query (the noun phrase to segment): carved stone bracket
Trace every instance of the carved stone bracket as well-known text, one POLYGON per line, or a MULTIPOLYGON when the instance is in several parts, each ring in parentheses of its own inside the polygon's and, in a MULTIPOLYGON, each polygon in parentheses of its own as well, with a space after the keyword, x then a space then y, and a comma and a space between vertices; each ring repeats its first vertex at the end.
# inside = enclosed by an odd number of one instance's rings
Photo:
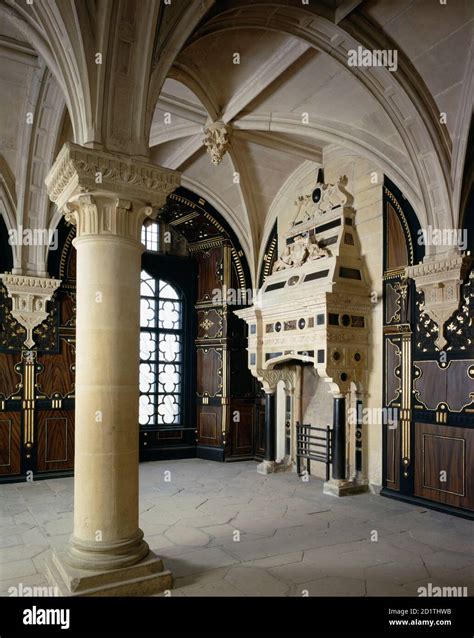
POLYGON ((274 392, 279 382, 283 381, 285 385, 285 389, 291 392, 295 390, 296 376, 296 370, 292 367, 286 367, 281 369, 257 369, 256 376, 263 386, 266 392, 274 392))
POLYGON ((439 330, 436 344, 441 350, 447 343, 443 333, 443 327, 445 323, 459 307, 461 299, 460 288, 470 266, 471 260, 470 256, 454 255, 446 258, 429 260, 415 266, 406 267, 406 275, 415 280, 417 290, 424 292, 424 311, 435 321, 439 330))
POLYGON ((54 293, 61 283, 61 280, 28 276, 7 274, 0 274, 8 293, 8 297, 12 299, 12 308, 11 315, 27 330, 27 337, 24 343, 28 348, 34 347, 33 329, 44 321, 48 317, 47 302, 50 301, 54 293))
POLYGON ((230 145, 229 141, 231 130, 230 126, 221 121, 215 121, 204 128, 204 134, 203 143, 206 147, 209 154, 214 165, 219 165, 221 162, 230 145))

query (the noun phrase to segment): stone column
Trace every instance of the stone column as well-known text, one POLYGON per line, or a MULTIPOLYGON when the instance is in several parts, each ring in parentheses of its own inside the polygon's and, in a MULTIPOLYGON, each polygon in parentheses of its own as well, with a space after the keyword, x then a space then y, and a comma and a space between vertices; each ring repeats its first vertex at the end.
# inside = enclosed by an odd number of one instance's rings
POLYGON ((265 392, 265 426, 266 452, 264 461, 257 466, 257 471, 261 474, 267 474, 279 471, 286 471, 292 468, 292 462, 290 457, 286 457, 280 462, 276 463, 276 435, 278 411, 276 403, 276 395, 278 383, 283 380, 285 387, 285 392, 294 393, 296 373, 294 368, 289 368, 282 369, 257 369, 257 377, 262 384, 265 392))
POLYGON ((356 412, 355 435, 355 465, 356 475, 358 479, 363 478, 363 428, 362 417, 363 403, 360 397, 356 393, 356 412))
POLYGON ((335 480, 345 480, 346 476, 346 421, 345 396, 338 396, 333 399, 333 439, 332 462, 332 475, 335 480))
POLYGON ((275 438, 276 430, 276 392, 268 392, 265 396, 265 431, 266 443, 265 460, 269 462, 275 461, 275 454, 276 442, 275 438))
POLYGON ((139 307, 141 256, 143 249, 140 238, 142 224, 179 184, 178 176, 173 172, 119 155, 85 149, 69 143, 63 147, 46 181, 51 198, 78 229, 74 244, 77 251, 76 404, 74 533, 65 552, 54 555, 48 566, 50 580, 66 595, 144 595, 171 588, 171 573, 163 571, 162 561, 149 550, 138 523, 138 441, 139 357, 139 307))
POLYGON ((324 483, 323 492, 328 495, 337 496, 351 495, 367 491, 367 482, 355 478, 347 479, 347 472, 346 418, 346 399, 344 394, 338 392, 333 394, 333 417, 332 440, 332 478, 324 483))
POLYGON ((265 456, 264 461, 257 466, 258 473, 263 474, 268 474, 274 472, 275 468, 275 450, 276 442, 275 438, 276 426, 276 390, 274 388, 270 390, 265 389, 265 456))

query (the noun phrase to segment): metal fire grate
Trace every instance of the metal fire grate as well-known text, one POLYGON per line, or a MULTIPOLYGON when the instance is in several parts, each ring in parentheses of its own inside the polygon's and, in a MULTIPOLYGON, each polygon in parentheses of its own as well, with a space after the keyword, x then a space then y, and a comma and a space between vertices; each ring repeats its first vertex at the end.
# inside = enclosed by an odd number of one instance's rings
POLYGON ((330 477, 330 465, 332 461, 332 430, 329 425, 325 428, 321 427, 315 427, 308 424, 301 424, 297 421, 296 426, 296 444, 297 474, 301 477, 301 464, 303 459, 306 459, 306 473, 310 474, 311 461, 315 461, 324 463, 326 467, 326 482, 330 477), (319 435, 324 432, 324 436, 319 435))

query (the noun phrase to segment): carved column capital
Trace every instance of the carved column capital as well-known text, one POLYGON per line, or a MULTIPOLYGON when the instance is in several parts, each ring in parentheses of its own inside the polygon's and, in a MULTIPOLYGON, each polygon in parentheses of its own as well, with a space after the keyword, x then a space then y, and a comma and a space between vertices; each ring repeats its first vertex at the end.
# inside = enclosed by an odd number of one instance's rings
POLYGON ((146 217, 154 217, 156 211, 150 206, 145 206, 139 201, 127 200, 101 193, 97 193, 93 196, 88 194, 79 196, 72 201, 67 203, 63 208, 64 214, 67 221, 76 226, 76 238, 104 236, 113 236, 140 242, 142 224, 146 217))
POLYGON ((163 206, 168 195, 180 185, 180 176, 177 172, 119 154, 89 149, 67 142, 61 150, 45 181, 51 199, 65 215, 66 219, 77 226, 77 236, 92 235, 114 235, 139 240, 143 221, 148 216, 152 216, 153 211, 163 206))
POLYGON ((33 329, 44 321, 48 317, 47 302, 50 301, 54 293, 61 283, 61 280, 4 273, 0 275, 8 292, 8 296, 12 299, 12 308, 11 315, 27 330, 27 337, 24 343, 28 348, 34 347, 33 329))

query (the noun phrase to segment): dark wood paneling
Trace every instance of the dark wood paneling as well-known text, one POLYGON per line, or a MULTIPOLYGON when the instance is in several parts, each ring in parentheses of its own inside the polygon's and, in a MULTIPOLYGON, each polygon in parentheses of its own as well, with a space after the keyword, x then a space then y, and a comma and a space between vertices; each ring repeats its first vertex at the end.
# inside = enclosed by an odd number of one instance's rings
POLYGON ((67 267, 67 279, 70 280, 76 281, 77 259, 77 253, 75 249, 70 249, 67 267))
POLYGON ((265 455, 265 408, 264 404, 257 404, 256 408, 255 429, 254 439, 255 443, 255 454, 262 457, 265 455))
POLYGON ((21 381, 20 375, 15 370, 15 364, 20 361, 20 354, 11 354, 0 353, 0 396, 7 398, 18 393, 18 385, 21 381))
POLYGON ((470 429, 422 423, 414 423, 416 452, 415 467, 415 495, 442 503, 471 510, 474 510, 474 474, 471 470, 474 466, 474 430, 470 429))
POLYGON ((198 408, 198 443, 204 445, 221 445, 221 440, 222 406, 199 405, 198 408))
POLYGON ((415 362, 421 373, 419 377, 415 377, 413 386, 415 390, 417 400, 431 410, 435 410, 440 403, 446 403, 447 397, 446 393, 447 391, 446 374, 445 370, 441 368, 436 361, 419 361, 415 362), (436 392, 433 392, 433 388, 436 388, 436 392))
POLYGON ((21 425, 21 412, 0 412, 0 475, 14 475, 20 473, 20 447, 21 425))
POLYGON ((76 312, 76 305, 75 294, 71 292, 61 291, 58 296, 60 303, 60 322, 61 326, 73 326, 74 324, 76 312))
POLYGON ((226 330, 225 321, 222 315, 222 311, 219 312, 217 309, 212 309, 208 310, 198 310, 198 332, 197 339, 218 339, 222 338, 226 330))
POLYGON ((395 211, 391 205, 387 203, 387 227, 388 231, 387 246, 387 267, 389 270, 408 265, 408 254, 404 232, 399 219, 395 211))
POLYGON ((441 368, 436 361, 420 361, 414 362, 421 372, 421 376, 415 379, 414 384, 417 400, 431 410, 435 410, 440 403, 446 403, 452 411, 459 411, 471 403, 470 394, 474 392, 474 380, 468 374, 468 370, 473 365, 473 360, 451 360, 447 368, 441 368))
POLYGON ((388 488, 399 491, 400 486, 400 427, 390 428, 385 424, 386 432, 386 484, 388 488))
POLYGON ((255 409, 253 405, 246 404, 239 402, 235 402, 231 404, 231 417, 230 422, 231 440, 232 444, 231 451, 231 456, 251 456, 253 452, 254 419, 255 409))
POLYGON ((37 440, 37 467, 38 471, 49 471, 67 469, 73 468, 74 454, 74 411, 70 410, 51 410, 38 413, 37 440))
POLYGON ((446 371, 447 399, 447 403, 452 411, 458 411, 472 402, 472 397, 474 394, 474 379, 468 375, 468 371, 474 363, 472 359, 468 360, 461 360, 451 361, 446 371))
POLYGON ((223 248, 220 246, 209 250, 196 253, 195 258, 198 263, 198 294, 197 299, 198 303, 205 301, 211 301, 216 290, 221 290, 222 285, 221 276, 221 266, 223 258, 223 248))
POLYGON ((392 401, 400 400, 401 382, 400 375, 396 376, 395 371, 401 365, 400 344, 400 338, 398 338, 398 343, 393 341, 388 337, 385 342, 386 352, 385 361, 386 365, 385 390, 385 403, 388 407, 392 401))
POLYGON ((38 355, 38 361, 44 368, 37 378, 37 382, 39 386, 38 393, 51 397, 56 393, 63 397, 72 392, 74 388, 74 374, 71 368, 75 361, 73 344, 67 343, 64 339, 60 339, 60 353, 53 355, 38 355))
POLYGON ((398 302, 400 297, 399 293, 394 290, 393 284, 387 283, 385 287, 385 323, 388 324, 394 323, 400 320, 400 304, 396 302, 398 302))
POLYGON ((197 393, 199 397, 207 394, 210 398, 222 393, 222 355, 220 351, 214 348, 197 348, 197 393))

